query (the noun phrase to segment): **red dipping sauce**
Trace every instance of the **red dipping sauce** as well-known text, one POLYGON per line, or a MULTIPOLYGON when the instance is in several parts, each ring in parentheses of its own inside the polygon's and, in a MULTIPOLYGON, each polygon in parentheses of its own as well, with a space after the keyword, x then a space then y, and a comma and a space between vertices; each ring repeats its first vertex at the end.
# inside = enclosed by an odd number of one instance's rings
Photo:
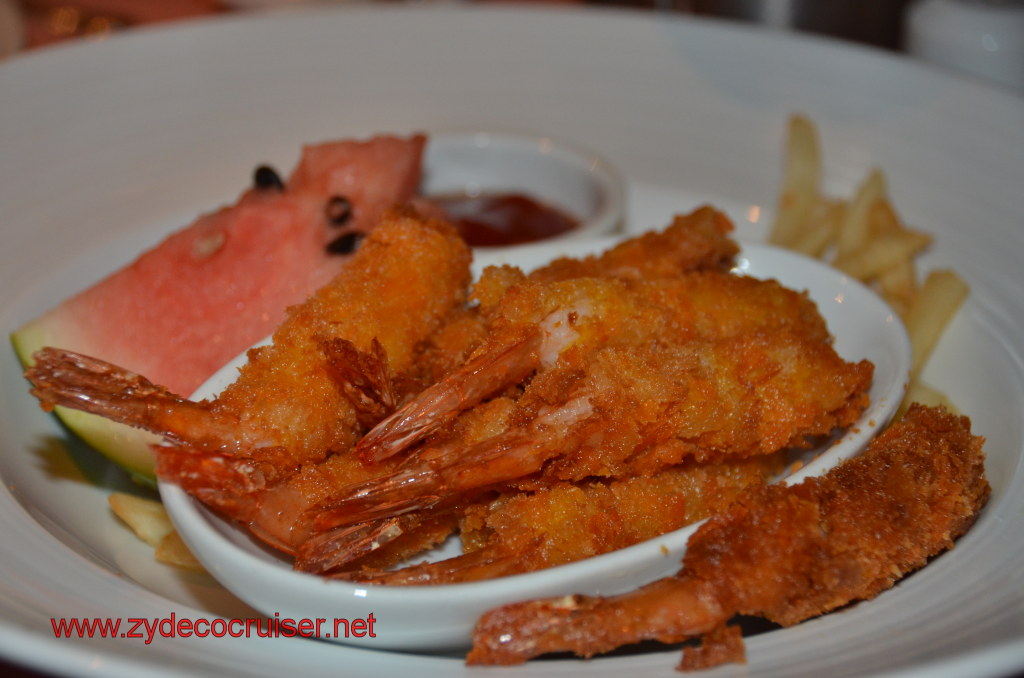
POLYGON ((579 226, 579 220, 555 208, 521 194, 486 194, 477 196, 460 195, 432 197, 431 201, 438 205, 456 227, 468 244, 472 246, 501 246, 521 244, 538 241, 568 232, 579 226))

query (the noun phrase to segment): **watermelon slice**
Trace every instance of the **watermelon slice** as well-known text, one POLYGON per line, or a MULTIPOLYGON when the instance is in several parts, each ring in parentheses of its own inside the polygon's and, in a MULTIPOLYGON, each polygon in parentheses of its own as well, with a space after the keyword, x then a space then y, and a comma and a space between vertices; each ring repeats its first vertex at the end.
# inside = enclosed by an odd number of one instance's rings
MULTIPOLYGON (((410 138, 378 137, 365 141, 341 141, 306 147, 292 176, 282 184, 271 170, 257 171, 256 186, 244 193, 236 204, 203 216, 123 268, 12 333, 11 340, 21 362, 28 365, 34 352, 46 345, 90 354, 137 372, 179 394, 189 395, 222 365, 271 332, 283 321, 286 307, 302 302, 309 294, 329 281, 343 264, 344 257, 329 253, 327 245, 341 233, 370 229, 385 208, 413 199, 419 183, 425 137, 418 135, 410 138)), ((152 435, 85 413, 58 407, 57 414, 72 431, 140 479, 153 479, 152 435)))

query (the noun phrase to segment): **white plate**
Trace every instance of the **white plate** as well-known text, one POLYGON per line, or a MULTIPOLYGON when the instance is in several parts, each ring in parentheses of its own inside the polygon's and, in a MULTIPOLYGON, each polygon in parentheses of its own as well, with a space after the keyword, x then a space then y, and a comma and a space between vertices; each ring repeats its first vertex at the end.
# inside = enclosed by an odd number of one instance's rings
MULTIPOLYGON (((1018 342, 1024 334, 1024 278, 1018 266, 1024 239, 1019 182, 1024 175, 1024 101, 885 54, 813 39, 646 14, 549 10, 390 7, 225 18, 203 23, 133 32, 99 43, 60 47, 12 57, 0 65, 0 133, 1 325, 10 330, 205 210, 233 199, 260 161, 290 167, 302 142, 387 131, 487 128, 548 134, 595 149, 620 168, 630 187, 628 223, 636 231, 666 224, 669 214, 711 201, 732 212, 743 238, 762 237, 777 187, 784 120, 792 111, 804 111, 821 124, 829 191, 848 196, 871 165, 882 165, 905 218, 938 236, 926 266, 954 265, 972 285, 972 296, 947 332, 924 377, 953 397, 987 439, 993 498, 973 530, 954 549, 877 599, 807 623, 749 638, 748 665, 718 668, 713 676, 865 675, 992 676, 1024 670, 1024 472, 1023 363, 1018 342)), ((51 617, 152 618, 246 614, 209 579, 189 578, 153 563, 151 552, 112 519, 104 504, 109 487, 125 484, 121 475, 72 443, 27 395, 12 351, 0 356, 0 532, 0 653, 8 659, 59 674, 150 675, 460 675, 460 657, 379 652, 293 639, 53 639, 51 617)), ((583 661, 546 660, 487 675, 674 675, 677 649, 583 661)))
MULTIPOLYGON (((166 510, 193 553, 224 586, 270 618, 277 614, 290 619, 374 619, 375 635, 338 633, 330 623, 314 635, 348 645, 405 650, 468 649, 474 624, 485 611, 505 604, 571 592, 591 595, 620 593, 676 573, 697 523, 619 551, 536 572, 468 584, 418 587, 388 587, 328 580, 293 570, 290 560, 270 551, 235 524, 217 517, 175 484, 161 482, 159 488, 166 510)), ((785 480, 792 482, 823 473, 862 449, 874 432, 887 423, 902 400, 911 364, 909 341, 902 322, 878 296, 857 281, 814 260, 778 248, 754 243, 745 246, 735 265, 738 273, 761 279, 775 279, 793 290, 808 291, 834 335, 836 352, 848 361, 870 360, 875 367, 869 406, 845 433, 815 449, 793 454, 790 462, 801 467, 785 480)), ((606 249, 621 239, 605 238, 587 242, 551 243, 480 253, 474 263, 478 275, 486 265, 509 264, 530 270, 559 256, 581 256, 606 249)), ((248 358, 245 352, 220 369, 191 396, 195 400, 213 398, 237 378, 248 358)), ((454 538, 432 558, 439 559, 460 553, 454 538)))

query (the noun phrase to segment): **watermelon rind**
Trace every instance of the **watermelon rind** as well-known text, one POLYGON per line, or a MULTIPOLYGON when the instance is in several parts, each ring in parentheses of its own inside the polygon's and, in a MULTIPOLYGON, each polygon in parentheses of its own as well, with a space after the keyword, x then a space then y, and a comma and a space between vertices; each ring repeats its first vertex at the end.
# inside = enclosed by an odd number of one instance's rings
MULTIPOLYGON (((143 485, 155 487, 156 480, 154 456, 150 446, 161 442, 161 437, 153 433, 110 421, 100 416, 63 407, 55 407, 54 413, 62 423, 76 435, 106 457, 126 470, 134 480, 143 485)), ((32 356, 38 350, 53 343, 43 323, 33 321, 18 329, 9 336, 19 361, 26 368, 33 364, 32 356)))

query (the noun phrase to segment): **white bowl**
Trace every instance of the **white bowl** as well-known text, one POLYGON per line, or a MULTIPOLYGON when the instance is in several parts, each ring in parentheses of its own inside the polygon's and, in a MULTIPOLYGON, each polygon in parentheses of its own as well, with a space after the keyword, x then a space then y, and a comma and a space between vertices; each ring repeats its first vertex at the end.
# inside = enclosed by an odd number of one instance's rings
POLYGON ((625 205, 625 189, 619 174, 611 163, 596 152, 546 136, 534 136, 505 133, 472 131, 431 133, 425 153, 424 174, 420 189, 424 196, 523 194, 577 219, 580 225, 564 234, 545 239, 545 242, 572 240, 609 235, 619 230, 623 220, 625 205))
MULTIPOLYGON (((366 619, 373 614, 375 637, 322 637, 339 642, 378 648, 418 650, 467 646, 475 620, 486 610, 512 601, 571 593, 615 594, 678 571, 688 538, 698 526, 694 525, 612 553, 541 571, 475 583, 411 587, 352 584, 294 571, 289 561, 254 541, 246 531, 216 516, 174 484, 159 483, 164 503, 181 536, 212 575, 241 599, 270 617, 328 620, 322 630, 331 634, 334 618, 366 619)), ((820 474, 861 450, 875 431, 887 423, 902 399, 910 365, 910 346, 904 327, 893 311, 872 292, 856 281, 819 262, 788 251, 762 245, 745 245, 736 265, 739 273, 761 278, 774 278, 790 288, 809 291, 835 337, 835 349, 847 360, 869 359, 875 364, 875 378, 870 391, 871 405, 842 438, 798 456, 805 465, 787 481, 820 474)), ((614 240, 603 239, 587 243, 543 244, 500 250, 478 257, 477 268, 496 263, 511 263, 528 269, 561 255, 577 256, 606 249, 614 240)), ((241 355, 198 390, 194 397, 212 397, 234 379, 245 358, 241 355)))

